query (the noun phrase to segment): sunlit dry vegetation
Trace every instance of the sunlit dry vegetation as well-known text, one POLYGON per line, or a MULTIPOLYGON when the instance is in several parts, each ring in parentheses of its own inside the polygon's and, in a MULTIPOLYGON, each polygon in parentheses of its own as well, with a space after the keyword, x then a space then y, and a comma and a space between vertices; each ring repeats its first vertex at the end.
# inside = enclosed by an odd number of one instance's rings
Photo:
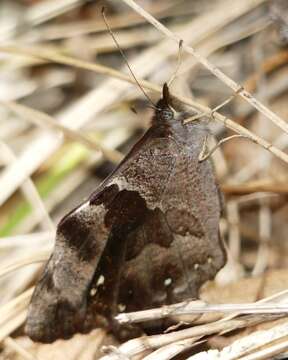
POLYGON ((288 204, 288 122, 288 9, 286 0, 167 0, 107 0, 103 1, 67 0, 1 0, 0 6, 0 265, 0 359, 7 359, 128 359, 205 359, 277 359, 288 351, 288 294, 287 290, 288 276, 288 204), (225 208, 219 229, 227 246, 228 261, 214 281, 203 286, 200 299, 169 308, 162 308, 118 316, 122 322, 145 321, 170 315, 180 317, 178 326, 153 336, 134 339, 122 344, 102 328, 85 335, 76 335, 69 341, 59 340, 49 346, 33 343, 23 332, 28 306, 39 273, 52 250, 57 222, 68 211, 83 201, 112 170, 149 125, 152 113, 146 99, 135 82, 105 25, 100 11, 104 5, 106 9, 106 17, 140 84, 155 102, 159 98, 163 84, 175 75, 170 90, 177 102, 189 109, 194 120, 210 119, 211 138, 208 146, 217 148, 212 156, 219 185, 225 197, 225 208), (215 146, 220 140, 231 136, 230 140, 215 146), (184 45, 179 54, 179 39, 184 45))

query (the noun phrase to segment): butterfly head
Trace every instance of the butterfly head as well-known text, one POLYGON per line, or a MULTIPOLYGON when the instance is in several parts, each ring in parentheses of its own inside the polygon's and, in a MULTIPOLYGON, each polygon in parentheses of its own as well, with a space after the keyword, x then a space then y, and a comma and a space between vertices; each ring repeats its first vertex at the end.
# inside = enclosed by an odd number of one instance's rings
POLYGON ((171 101, 170 100, 170 96, 168 86, 165 82, 162 92, 162 97, 158 102, 156 106, 155 118, 156 122, 161 122, 168 123, 173 120, 174 120, 174 112, 170 106, 171 101))

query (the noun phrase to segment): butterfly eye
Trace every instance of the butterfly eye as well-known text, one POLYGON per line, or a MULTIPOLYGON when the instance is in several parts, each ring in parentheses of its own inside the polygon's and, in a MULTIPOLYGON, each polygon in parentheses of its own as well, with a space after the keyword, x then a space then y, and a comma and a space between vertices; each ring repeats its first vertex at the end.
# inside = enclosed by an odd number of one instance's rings
POLYGON ((174 115, 172 110, 168 109, 165 109, 161 111, 161 116, 163 120, 168 121, 173 119, 174 115))

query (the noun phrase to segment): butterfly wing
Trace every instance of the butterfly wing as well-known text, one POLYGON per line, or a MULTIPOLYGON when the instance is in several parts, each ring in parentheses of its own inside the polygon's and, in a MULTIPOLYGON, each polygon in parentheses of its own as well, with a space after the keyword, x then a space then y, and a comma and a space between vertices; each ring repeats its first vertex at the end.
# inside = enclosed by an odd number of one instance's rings
MULTIPOLYGON (((197 297, 200 286, 209 279, 213 278, 217 272, 225 263, 225 252, 218 231, 221 208, 219 194, 211 164, 207 161, 199 164, 198 157, 201 143, 199 138, 199 149, 179 148, 175 142, 161 139, 156 140, 151 144, 149 165, 144 163, 149 158, 147 153, 143 153, 133 162, 122 168, 121 173, 110 181, 125 184, 123 194, 127 191, 127 204, 137 204, 129 216, 133 218, 133 213, 137 214, 130 230, 119 234, 123 249, 120 256, 116 233, 103 255, 102 263, 95 275, 92 285, 94 295, 89 298, 89 314, 103 313, 103 304, 107 304, 105 316, 111 318, 120 311, 134 311, 197 297), (98 281, 101 276, 102 282, 98 281)), ((117 204, 124 203, 116 200, 112 207, 117 214, 122 210, 117 208, 117 204)), ((93 315, 89 320, 93 322, 93 315)))
POLYGON ((101 195, 106 198, 96 206, 92 208, 86 203, 73 211, 62 219, 57 228, 55 248, 37 285, 33 294, 28 314, 26 325, 26 332, 34 341, 51 342, 58 338, 68 338, 80 329, 86 315, 86 294, 88 286, 92 279, 97 265, 105 248, 105 244, 109 236, 109 232, 104 223, 104 218, 107 211, 104 205, 115 196, 113 187, 105 190, 101 195))
POLYGON ((218 191, 211 164, 207 161, 202 163, 198 163, 198 156, 187 151, 178 156, 173 170, 170 174, 169 180, 165 184, 158 206, 149 215, 146 222, 139 227, 136 232, 128 235, 131 243, 137 239, 137 243, 141 241, 144 247, 133 257, 127 253, 121 285, 119 302, 126 305, 126 311, 134 311, 138 309, 145 308, 182 301, 188 298, 197 297, 200 286, 208 280, 214 278, 219 269, 225 264, 226 257, 222 242, 219 236, 219 223, 221 208, 218 191))
MULTIPOLYGON (((132 230, 123 234, 122 240, 126 248, 118 274, 119 289, 113 298, 114 309, 118 310, 133 311, 176 302, 189 298, 197 297, 200 286, 208 280, 213 278, 220 268, 224 265, 226 258, 224 249, 219 234, 219 223, 221 208, 218 190, 212 166, 208 161, 200 163, 198 157, 201 147, 201 136, 199 141, 193 149, 180 147, 172 140, 166 140, 158 144, 156 139, 150 150, 150 165, 145 164, 149 158, 147 153, 138 158, 138 165, 134 162, 122 170, 118 177, 113 179, 125 184, 126 190, 130 187, 131 193, 137 189, 135 193, 140 199, 145 200, 143 207, 145 211, 140 218, 145 220, 136 225, 132 230), (157 188, 159 181, 162 186, 157 188)), ((113 284, 107 283, 100 287, 95 303, 103 303, 112 292, 113 284)), ((113 270, 106 267, 105 279, 109 279, 113 270)))
MULTIPOLYGON (((87 317, 87 299, 95 273, 100 273, 101 259, 104 252, 111 249, 111 242, 117 249, 117 253, 125 253, 125 234, 130 232, 144 220, 147 209, 144 193, 149 197, 149 204, 157 198, 163 179, 156 176, 152 179, 151 175, 160 168, 162 174, 168 174, 173 166, 173 156, 168 157, 165 162, 151 167, 150 161, 153 161, 153 151, 161 151, 164 142, 156 140, 149 132, 136 145, 116 170, 92 196, 88 201, 66 215, 58 225, 57 230, 55 248, 35 289, 29 309, 25 331, 34 341, 51 342, 59 338, 69 338, 75 333, 90 328, 89 321, 84 322, 87 317), (136 191, 137 182, 134 177, 140 176, 144 182, 141 194, 136 191), (146 164, 146 170, 142 169, 144 160, 146 164), (150 155, 150 148, 155 148, 150 155)), ((95 314, 95 322, 105 322, 104 318, 95 314)), ((120 259, 110 265, 116 269, 120 259)), ((108 258, 112 256, 108 252, 108 258)))
POLYGON ((220 209, 218 194, 212 169, 208 161, 199 164, 197 151, 179 145, 173 137, 162 134, 151 128, 135 146, 119 166, 91 196, 89 200, 66 216, 58 225, 55 248, 51 257, 33 295, 25 330, 32 339, 44 342, 51 342, 59 338, 68 338, 77 332, 85 332, 96 326, 110 326, 112 317, 122 309, 130 311, 182 300, 186 298, 196 296, 200 285, 213 276, 224 263, 224 251, 219 243, 218 228, 220 209))

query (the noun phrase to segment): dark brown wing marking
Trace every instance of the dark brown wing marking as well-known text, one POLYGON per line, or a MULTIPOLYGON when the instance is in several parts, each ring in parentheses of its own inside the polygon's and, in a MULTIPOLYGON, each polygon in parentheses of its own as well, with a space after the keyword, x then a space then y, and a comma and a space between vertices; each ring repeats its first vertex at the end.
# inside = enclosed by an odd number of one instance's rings
MULTIPOLYGON (((171 303, 191 297, 196 297, 200 286, 207 280, 214 277, 217 271, 223 266, 225 259, 224 251, 219 245, 218 229, 219 211, 217 188, 215 186, 215 194, 211 198, 211 190, 208 198, 205 194, 201 199, 202 207, 194 203, 195 193, 205 191, 206 185, 211 188, 211 184, 194 177, 191 184, 188 177, 179 182, 177 171, 184 171, 178 168, 184 165, 186 174, 190 166, 198 166, 198 162, 193 164, 194 159, 184 159, 179 156, 172 171, 163 186, 161 198, 158 202, 158 207, 153 210, 146 208, 143 223, 136 226, 122 238, 126 245, 125 260, 120 267, 121 271, 119 292, 112 301, 118 303, 118 310, 133 311, 160 305, 166 303, 171 303), (198 219, 199 212, 202 216, 202 221, 198 219), (171 193, 180 195, 171 197, 171 193), (211 208, 216 205, 216 211, 211 208)), ((96 303, 105 303, 112 292, 116 282, 105 285, 105 292, 99 293, 96 303)), ((208 162, 201 171, 207 176, 211 170, 208 162)), ((107 272, 102 274, 109 279, 110 268, 106 266, 107 272)), ((108 313, 112 308, 108 307, 108 313)))
MULTIPOLYGON (((106 313, 116 312, 112 309, 118 294, 117 287, 113 279, 117 280, 121 273, 122 262, 120 258, 126 254, 126 241, 125 236, 141 225, 139 221, 144 223, 147 210, 146 201, 134 188, 141 185, 141 178, 133 179, 129 175, 129 171, 133 171, 133 165, 126 166, 125 161, 120 167, 121 171, 115 173, 110 182, 92 195, 89 201, 66 215, 58 226, 54 251, 34 292, 29 309, 25 332, 34 340, 44 342, 51 342, 59 338, 69 338, 76 332, 88 331, 93 317, 93 324, 97 323, 107 325, 105 318, 106 313), (109 295, 107 305, 98 303, 99 314, 87 313, 87 301, 93 278, 98 280, 103 272, 101 268, 108 269, 109 276, 106 280, 115 287, 109 295), (128 190, 123 184, 124 180, 128 190), (103 258, 103 253, 107 254, 103 258)), ((153 171, 148 174, 142 171, 145 186, 141 189, 155 197, 152 193, 158 191, 174 163, 166 159, 160 166, 161 172, 161 180, 158 185, 151 178, 153 171)), ((133 161, 140 171, 142 162, 151 160, 151 156, 146 159, 142 152, 150 151, 149 146, 143 145, 143 151, 140 150, 132 155, 133 161)), ((154 144, 156 153, 163 144, 161 140, 154 144)), ((129 244, 131 254, 133 245, 129 244)), ((111 286, 107 282, 107 287, 112 290, 111 286)), ((149 168, 149 163, 145 165, 149 168)))
MULTIPOLYGON (((116 210, 118 215, 115 219, 107 244, 95 273, 89 292, 87 317, 85 323, 85 330, 91 329, 99 325, 99 315, 110 320, 113 325, 113 331, 118 330, 113 318, 120 310, 122 305, 126 307, 127 301, 121 301, 121 280, 128 262, 132 259, 137 258, 147 245, 147 241, 144 240, 141 231, 140 231, 145 224, 153 225, 154 218, 153 214, 159 211, 149 210, 143 200, 137 192, 122 190, 115 198, 110 207, 113 211, 112 218, 116 210)), ((150 274, 147 273, 148 268, 143 265, 145 269, 141 274, 141 284, 145 284, 138 293, 136 301, 138 308, 142 302, 150 303, 153 296, 149 289, 150 283, 150 274)), ((131 298, 133 291, 131 293, 131 287, 126 287, 125 292, 126 300, 131 298)), ((168 247, 167 238, 162 236, 159 242, 168 247)), ((161 227, 159 227, 158 236, 161 231, 161 227)), ((109 210, 106 215, 108 218, 109 210)), ((174 240, 171 237, 170 241, 174 240)))
POLYGON ((141 235, 146 245, 136 258, 126 258, 127 262, 124 267, 125 271, 123 275, 119 301, 126 305, 127 311, 131 311, 146 307, 150 307, 177 301, 182 301, 186 298, 198 296, 199 287, 206 281, 214 277, 217 272, 225 263, 225 252, 219 237, 218 227, 220 215, 220 207, 218 193, 214 178, 213 170, 209 162, 199 164, 197 155, 191 157, 189 153, 179 154, 174 169, 165 185, 158 203, 159 208, 155 209, 153 213, 154 223, 159 225, 153 226, 149 223, 151 217, 146 217, 146 222, 130 236, 137 240, 141 235), (172 239, 165 243, 158 240, 162 238, 154 229, 165 229, 166 239, 172 239), (149 261, 149 277, 144 280, 142 275, 146 268, 149 261), (127 288, 130 289, 131 296, 127 299, 127 288), (171 194, 180 194, 172 197, 171 194), (192 172, 193 168, 198 170, 192 172))
POLYGON ((97 206, 92 207, 85 204, 68 214, 59 224, 57 230, 55 249, 48 263, 44 272, 35 289, 29 309, 26 327, 27 334, 36 341, 51 342, 58 338, 67 338, 81 329, 86 314, 87 298, 87 292, 109 236, 110 230, 105 223, 105 217, 109 204, 116 195, 118 190, 115 184, 99 193, 97 206))

